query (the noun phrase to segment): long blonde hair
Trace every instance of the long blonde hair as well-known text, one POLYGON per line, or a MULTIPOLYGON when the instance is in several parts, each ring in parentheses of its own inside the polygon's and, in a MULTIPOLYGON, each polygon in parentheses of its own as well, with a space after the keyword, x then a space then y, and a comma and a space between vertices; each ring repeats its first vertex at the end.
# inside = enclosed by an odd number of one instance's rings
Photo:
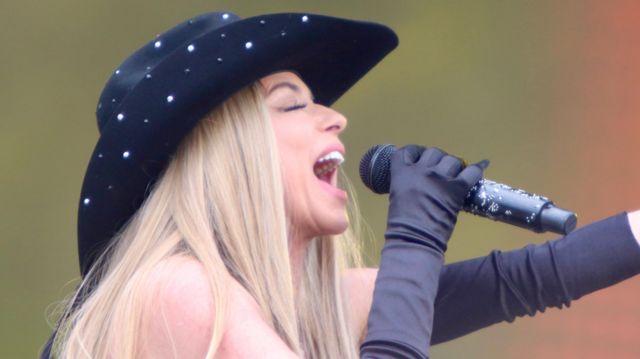
POLYGON ((340 283, 340 275, 346 267, 360 264, 360 252, 354 234, 349 230, 344 234, 313 239, 308 248, 298 293, 294 295, 287 234, 287 213, 275 139, 259 86, 255 84, 239 92, 207 115, 185 139, 142 207, 118 235, 112 240, 113 244, 86 276, 71 303, 81 300, 81 305, 68 305, 55 340, 53 352, 55 357, 130 358, 139 355, 142 339, 137 336, 141 326, 144 297, 143 288, 153 269, 164 260, 176 255, 188 255, 201 262, 210 281, 215 315, 207 358, 213 358, 221 340, 227 296, 223 278, 230 274, 249 291, 258 303, 267 322, 293 351, 306 358, 357 358, 357 339, 350 327, 340 283), (85 292, 91 293, 83 298, 75 298, 85 292))

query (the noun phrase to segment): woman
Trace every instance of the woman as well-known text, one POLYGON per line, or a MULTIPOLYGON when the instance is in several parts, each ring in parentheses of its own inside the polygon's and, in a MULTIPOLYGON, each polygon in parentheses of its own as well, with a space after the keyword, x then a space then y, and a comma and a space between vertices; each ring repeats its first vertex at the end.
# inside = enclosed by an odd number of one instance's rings
MULTIPOLYGON (((388 228, 380 271, 351 268, 360 264, 356 237, 348 231, 357 215, 346 217, 347 194, 337 186, 338 169, 345 152, 339 136, 346 126, 346 118, 327 107, 397 45, 394 32, 379 25, 304 14, 277 14, 241 20, 230 13, 204 14, 175 27, 134 53, 116 70, 104 89, 96 112, 101 135, 85 177, 79 211, 79 252, 83 281, 60 323, 52 351, 58 357, 194 357, 273 357, 346 358, 364 357, 427 357, 429 342, 441 342, 493 323, 564 302, 638 273, 640 252, 625 217, 619 216, 557 243, 489 257, 506 266, 487 266, 484 258, 442 267, 442 257, 466 192, 480 179, 487 162, 464 167, 459 160, 438 150, 407 146, 393 155, 388 228), (625 257, 615 263, 593 249, 582 260, 607 266, 605 278, 585 290, 586 273, 564 270, 572 286, 548 287, 558 279, 558 265, 544 262, 558 254, 563 259, 572 248, 593 248, 593 241, 616 229, 612 246, 625 257), (541 287, 507 276, 527 262, 527 258, 541 258, 536 268, 551 299, 540 303, 541 287), (464 302, 470 291, 484 306, 464 302), (451 315, 457 308, 470 311, 466 317, 451 315)), ((632 214, 633 227, 638 237, 638 214, 632 214)))

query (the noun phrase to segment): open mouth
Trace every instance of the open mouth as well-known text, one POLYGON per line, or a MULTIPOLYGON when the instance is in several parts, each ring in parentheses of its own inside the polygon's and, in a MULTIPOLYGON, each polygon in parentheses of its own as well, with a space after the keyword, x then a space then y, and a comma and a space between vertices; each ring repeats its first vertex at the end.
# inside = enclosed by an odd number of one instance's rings
POLYGON ((332 184, 332 179, 338 167, 344 162, 344 158, 342 154, 338 151, 333 151, 318 159, 314 165, 314 173, 318 179, 327 183, 332 184))

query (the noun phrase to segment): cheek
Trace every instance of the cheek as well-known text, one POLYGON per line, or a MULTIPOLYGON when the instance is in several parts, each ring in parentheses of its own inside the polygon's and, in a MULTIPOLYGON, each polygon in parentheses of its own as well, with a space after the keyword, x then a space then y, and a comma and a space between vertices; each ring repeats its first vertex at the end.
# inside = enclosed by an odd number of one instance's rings
POLYGON ((310 136, 309 129, 304 126, 303 119, 298 118, 292 119, 279 117, 276 115, 272 117, 272 124, 276 140, 282 177, 284 186, 286 203, 290 214, 297 214, 306 213, 308 209, 306 204, 308 193, 309 179, 313 172, 312 165, 310 161, 309 153, 313 138, 310 136))
POLYGON ((296 192, 296 183, 295 178, 297 177, 294 170, 291 165, 291 159, 281 155, 281 159, 280 164, 281 169, 282 179, 284 183, 285 195, 288 197, 296 192))
POLYGON ((273 125, 282 172, 285 179, 298 177, 306 170, 309 165, 308 157, 310 141, 309 137, 303 129, 296 126, 292 123, 274 121, 273 125))
POLYGON ((300 149, 296 147, 294 143, 283 142, 281 140, 278 144, 278 153, 280 162, 280 166, 283 178, 285 182, 289 179, 292 179, 300 176, 301 166, 300 149))
POLYGON ((275 138, 280 159, 283 164, 296 159, 296 154, 300 151, 299 134, 296 133, 295 129, 290 126, 285 126, 276 121, 273 125, 275 138))
POLYGON ((287 206, 297 208, 303 200, 304 186, 305 171, 304 162, 301 149, 294 143, 281 141, 278 141, 278 147, 281 173, 284 186, 285 196, 287 206))

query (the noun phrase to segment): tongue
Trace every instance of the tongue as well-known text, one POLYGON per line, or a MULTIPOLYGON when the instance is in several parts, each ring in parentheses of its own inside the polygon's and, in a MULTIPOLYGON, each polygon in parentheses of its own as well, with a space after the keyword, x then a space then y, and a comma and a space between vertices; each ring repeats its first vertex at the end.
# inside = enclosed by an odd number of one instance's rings
POLYGON ((330 184, 331 178, 331 176, 333 172, 333 171, 334 170, 330 171, 318 176, 318 177, 320 180, 330 184))
POLYGON ((330 169, 332 170, 326 171, 326 168, 327 164, 316 164, 314 167, 314 173, 318 179, 325 182, 330 183, 332 174, 335 170, 335 168, 330 169))

